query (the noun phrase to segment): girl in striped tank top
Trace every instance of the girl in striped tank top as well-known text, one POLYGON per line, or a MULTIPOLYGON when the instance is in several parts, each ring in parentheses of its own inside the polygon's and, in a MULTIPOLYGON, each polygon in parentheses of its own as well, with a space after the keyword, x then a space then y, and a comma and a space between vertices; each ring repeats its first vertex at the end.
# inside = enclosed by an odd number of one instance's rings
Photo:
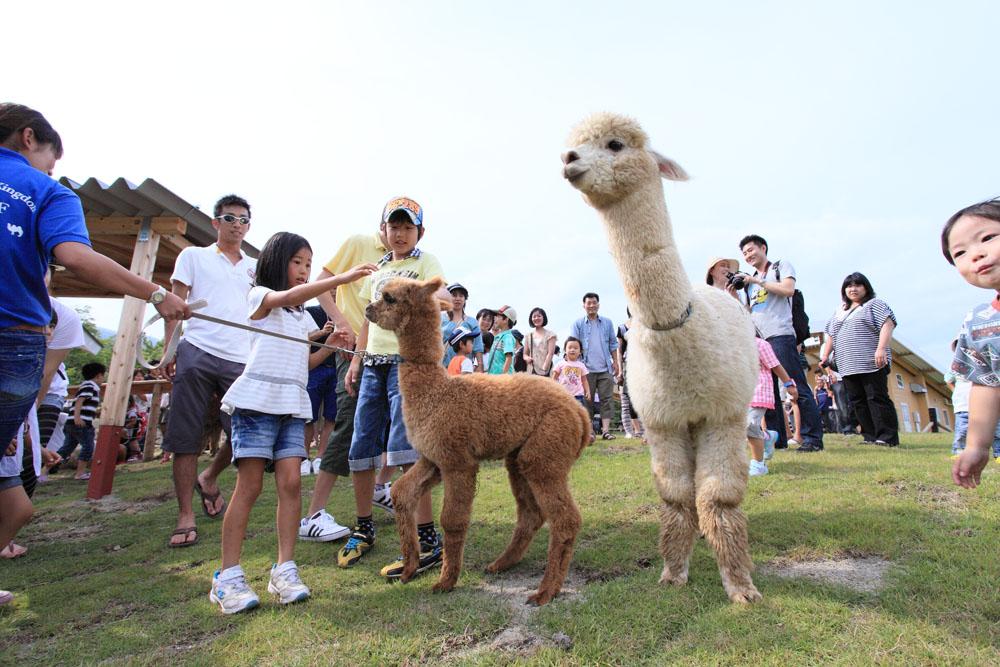
MULTIPOLYGON (((304 425, 311 416, 311 405, 306 389, 309 368, 322 362, 332 352, 323 348, 310 355, 309 346, 254 333, 246 368, 222 398, 222 409, 232 415, 233 460, 238 469, 237 483, 223 521, 222 568, 213 575, 210 599, 229 615, 258 606, 260 600, 247 584, 239 562, 249 514, 261 490, 266 465, 273 464, 278 498, 277 520, 278 559, 271 569, 268 591, 278 596, 281 605, 304 600, 311 594, 300 578, 293 556, 301 509, 300 488, 300 462, 305 456, 304 425)), ((312 249, 304 237, 281 231, 270 238, 259 256, 255 283, 248 295, 249 318, 254 327, 299 338, 307 338, 313 319, 302 309, 305 302, 342 284, 353 282, 377 270, 375 264, 361 264, 342 274, 310 283, 312 249)), ((339 329, 326 338, 327 345, 345 345, 348 333, 339 329)))

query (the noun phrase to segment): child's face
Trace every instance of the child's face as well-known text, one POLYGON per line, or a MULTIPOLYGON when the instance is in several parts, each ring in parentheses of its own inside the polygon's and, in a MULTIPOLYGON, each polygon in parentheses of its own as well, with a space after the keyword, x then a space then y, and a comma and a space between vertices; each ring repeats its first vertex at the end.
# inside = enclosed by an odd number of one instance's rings
POLYGON ((396 257, 402 257, 408 255, 415 247, 419 239, 419 228, 411 222, 395 221, 391 221, 385 224, 386 237, 390 248, 396 257))
POLYGON ((473 339, 466 339, 460 342, 459 350, 460 354, 465 355, 470 355, 473 350, 473 339))
POLYGON ((953 226, 948 237, 948 245, 956 267, 964 279, 972 285, 988 289, 1000 290, 1000 222, 983 217, 966 215, 961 217, 953 226))
POLYGON ((495 323, 499 330, 505 330, 510 328, 510 321, 505 315, 501 314, 497 314, 495 319, 495 323))
POLYGON ((311 274, 311 266, 312 252, 307 248, 303 247, 293 256, 288 265, 288 288, 291 289, 298 285, 304 284, 308 282, 311 274))
POLYGON ((566 359, 571 361, 575 361, 579 358, 580 354, 580 349, 579 345, 576 341, 572 341, 566 344, 565 355, 566 359))

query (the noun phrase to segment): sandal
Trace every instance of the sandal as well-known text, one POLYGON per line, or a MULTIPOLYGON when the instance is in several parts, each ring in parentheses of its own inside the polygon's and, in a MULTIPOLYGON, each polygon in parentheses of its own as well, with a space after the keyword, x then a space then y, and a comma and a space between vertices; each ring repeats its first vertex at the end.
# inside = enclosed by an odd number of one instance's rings
POLYGON ((79 481, 86 481, 90 479, 91 478, 91 474, 90 472, 86 472, 81 475, 77 476, 76 477, 75 475, 73 479, 79 481))
POLYGON ((7 559, 12 559, 24 556, 28 551, 26 547, 18 545, 12 541, 0 551, 0 557, 7 559))
POLYGON ((608 432, 603 432, 601 436, 603 440, 613 440, 616 438, 615 437, 612 433, 608 432))
POLYGON ((178 528, 171 533, 171 537, 179 535, 183 535, 185 537, 185 541, 177 543, 172 542, 169 538, 167 546, 170 548, 183 548, 192 546, 198 543, 200 538, 196 527, 193 526, 185 528, 178 528), (195 536, 194 540, 188 540, 187 537, 193 532, 195 536))
POLYGON ((221 497, 221 491, 217 491, 213 494, 209 494, 202 489, 200 481, 196 480, 195 486, 195 490, 201 498, 201 505, 206 516, 211 519, 215 519, 223 515, 226 509, 226 503, 225 498, 218 512, 212 513, 209 508, 214 507, 216 502, 221 497))

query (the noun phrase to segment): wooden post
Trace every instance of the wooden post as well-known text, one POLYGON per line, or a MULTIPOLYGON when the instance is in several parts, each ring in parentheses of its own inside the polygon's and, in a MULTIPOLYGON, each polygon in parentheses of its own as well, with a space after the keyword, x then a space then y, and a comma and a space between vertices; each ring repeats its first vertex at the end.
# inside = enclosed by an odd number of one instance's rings
MULTIPOLYGON (((146 304, 142 299, 126 296, 107 374, 107 390, 102 399, 101 421, 86 498, 97 500, 111 493, 121 433, 124 422, 136 358, 135 352, 146 304)), ((159 233, 152 231, 152 218, 144 218, 134 249, 130 271, 147 280, 152 276, 160 240, 159 233)))
POLYGON ((162 392, 162 382, 157 382, 152 392, 150 409, 147 424, 146 436, 144 446, 144 461, 152 461, 155 457, 155 445, 158 432, 158 423, 160 416, 160 407, 162 392))

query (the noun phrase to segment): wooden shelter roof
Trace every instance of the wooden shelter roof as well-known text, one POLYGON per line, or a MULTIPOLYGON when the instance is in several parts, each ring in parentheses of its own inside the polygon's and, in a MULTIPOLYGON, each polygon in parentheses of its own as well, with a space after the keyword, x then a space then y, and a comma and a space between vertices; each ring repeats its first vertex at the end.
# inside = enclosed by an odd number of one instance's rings
MULTIPOLYGON (((187 246, 207 246, 214 242, 217 236, 210 216, 152 179, 146 179, 138 186, 121 177, 109 185, 91 177, 81 184, 64 177, 58 181, 80 197, 92 245, 96 251, 129 268, 133 260, 133 250, 144 229, 161 235, 151 281, 170 289, 170 278, 177 255, 187 246)), ((60 271, 53 274, 51 289, 54 295, 61 297, 95 297, 120 298, 119 294, 111 293, 79 280, 69 271, 60 271)), ((260 251, 245 241, 242 250, 255 259, 260 251)))

